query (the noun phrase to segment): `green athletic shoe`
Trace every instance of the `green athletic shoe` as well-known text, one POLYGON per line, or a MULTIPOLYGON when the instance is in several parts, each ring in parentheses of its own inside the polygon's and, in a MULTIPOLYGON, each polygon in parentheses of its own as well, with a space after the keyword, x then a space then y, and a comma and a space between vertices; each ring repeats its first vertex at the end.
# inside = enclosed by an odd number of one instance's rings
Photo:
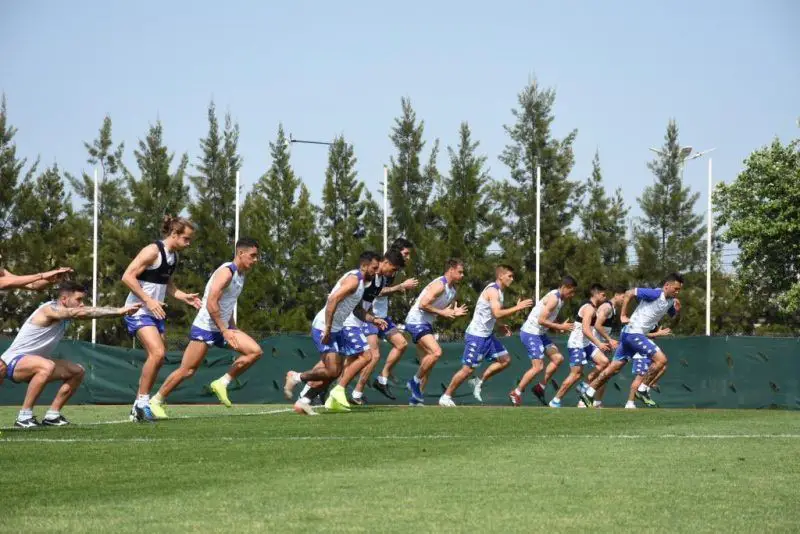
POLYGON ((221 379, 217 379, 210 384, 210 389, 215 395, 222 404, 230 408, 232 405, 227 393, 227 387, 221 383, 221 379))

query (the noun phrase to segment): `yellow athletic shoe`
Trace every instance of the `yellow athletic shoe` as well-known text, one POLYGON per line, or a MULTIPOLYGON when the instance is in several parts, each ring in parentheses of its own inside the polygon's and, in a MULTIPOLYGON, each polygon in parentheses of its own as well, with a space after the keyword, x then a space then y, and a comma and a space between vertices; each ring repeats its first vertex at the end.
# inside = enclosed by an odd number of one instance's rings
POLYGON ((164 410, 165 402, 161 401, 151 398, 149 404, 150 410, 153 416, 157 419, 168 419, 168 416, 164 410))
POLYGON ((329 394, 325 403, 325 408, 332 412, 348 412, 350 411, 349 407, 344 406, 335 399, 332 394, 329 394))
POLYGON ((334 400, 342 406, 349 409, 350 407, 344 387, 337 385, 331 390, 330 395, 334 400))
POLYGON ((210 389, 216 396, 221 403, 227 407, 231 407, 232 405, 227 393, 227 387, 221 383, 221 379, 217 379, 210 384, 210 389))

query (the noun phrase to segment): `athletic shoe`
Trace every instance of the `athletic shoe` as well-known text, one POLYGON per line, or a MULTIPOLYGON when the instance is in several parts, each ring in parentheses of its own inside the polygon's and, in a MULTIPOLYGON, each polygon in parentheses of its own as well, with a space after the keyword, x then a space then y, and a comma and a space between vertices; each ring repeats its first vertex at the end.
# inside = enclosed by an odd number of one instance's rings
POLYGON ((382 384, 375 379, 373 383, 373 388, 388 398, 392 400, 396 400, 396 397, 391 390, 390 384, 382 384))
POLYGON ((284 395, 287 400, 291 400, 293 396, 293 391, 294 387, 300 383, 300 380, 293 378, 294 374, 293 370, 286 373, 284 389, 284 395))
POLYGON ((310 400, 305 397, 301 397, 294 405, 294 409, 295 413, 301 414, 312 415, 320 415, 312 409, 310 400))
POLYGON ((329 395, 325 403, 325 408, 332 412, 349 412, 350 408, 339 403, 333 395, 329 395))
POLYGON ((364 406, 368 404, 367 398, 366 397, 362 395, 362 396, 357 398, 355 397, 351 397, 350 402, 352 403, 360 406, 364 406))
POLYGON ((513 390, 509 393, 509 397, 511 401, 513 406, 517 407, 521 406, 522 402, 522 397, 513 390))
POLYGON ((16 427, 28 429, 28 428, 32 428, 39 427, 40 425, 35 416, 33 416, 27 419, 23 420, 16 419, 14 426, 16 427))
POLYGON ((329 398, 333 398, 335 402, 336 402, 342 406, 349 409, 350 407, 349 401, 348 401, 345 389, 341 386, 337 385, 330 391, 329 398))
POLYGON ((637 408, 634 402, 632 401, 627 401, 624 407, 626 409, 637 409, 637 408))
POLYGON ((637 399, 641 400, 647 407, 653 408, 658 407, 657 403, 650 397, 649 392, 643 392, 637 391, 635 395, 637 399))
POLYGON ((217 379, 211 383, 209 387, 212 393, 214 393, 220 402, 227 407, 231 407, 232 405, 227 393, 227 387, 221 383, 221 379, 217 379))
POLYGON ((452 399, 452 398, 447 397, 443 396, 439 398, 438 404, 443 407, 456 407, 456 405, 452 399))
POLYGON ((538 384, 533 387, 533 392, 542 404, 546 406, 547 402, 545 396, 545 388, 543 387, 539 384, 538 384))
POLYGON ((561 408, 561 401, 557 401, 554 399, 549 402, 548 406, 552 408, 561 408))
POLYGON ((54 418, 49 418, 45 417, 41 424, 44 426, 65 426, 71 424, 62 414, 54 418))
POLYGON ((158 401, 151 398, 149 405, 150 410, 152 415, 156 419, 167 419, 168 417, 164 409, 166 403, 162 401, 158 401))
POLYGON ((596 400, 594 401, 593 402, 593 407, 596 408, 603 408, 603 402, 601 401, 596 400))
POLYGON ((409 401, 409 406, 412 407, 425 407, 424 402, 418 400, 412 397, 409 401))
POLYGON ((475 399, 482 403, 483 402, 481 392, 482 394, 482 383, 481 383, 476 380, 476 381, 473 382, 473 395, 475 399))
POLYGON ((144 408, 137 406, 135 403, 132 408, 130 413, 129 418, 131 422, 151 422, 155 420, 155 418, 148 404, 144 408))
POLYGON ((420 384, 413 380, 413 379, 408 380, 406 384, 407 388, 409 391, 412 399, 413 399, 420 403, 424 403, 424 399, 423 394, 421 391, 420 384))
POLYGON ((590 407, 593 406, 593 400, 594 402, 593 396, 588 395, 588 393, 584 390, 584 391, 579 393, 579 395, 586 407, 590 407))
POLYGON ((583 400, 580 400, 577 405, 578 408, 586 408, 587 406, 584 402, 583 400))

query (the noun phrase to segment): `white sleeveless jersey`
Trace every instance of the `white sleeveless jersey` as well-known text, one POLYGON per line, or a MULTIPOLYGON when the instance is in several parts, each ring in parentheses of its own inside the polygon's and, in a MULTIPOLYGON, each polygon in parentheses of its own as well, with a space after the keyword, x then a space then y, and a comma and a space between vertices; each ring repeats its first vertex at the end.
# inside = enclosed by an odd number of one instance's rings
POLYGON ((456 288, 447 284, 446 277, 441 276, 428 284, 422 291, 417 298, 408 313, 405 320, 406 324, 433 324, 437 315, 425 311, 420 308, 420 303, 423 297, 433 284, 441 281, 444 285, 444 290, 431 304, 432 308, 443 309, 450 305, 456 296, 456 288))
MULTIPOLYGON (((167 284, 156 283, 143 280, 138 280, 140 286, 145 294, 159 302, 164 302, 167 294, 167 284)), ((162 266, 162 255, 159 250, 156 260, 150 265, 146 269, 143 275, 148 274, 148 271, 156 271, 162 266)), ((130 291, 125 302, 126 307, 143 302, 130 291)), ((132 315, 134 316, 147 315, 153 316, 153 313, 144 305, 132 315)), ((166 255, 168 265, 173 266, 177 260, 176 254, 172 251, 168 251, 166 255)))
POLYGON ((193 326, 207 331, 218 332, 219 330, 216 324, 211 317, 208 311, 207 306, 208 299, 213 279, 222 269, 230 269, 233 274, 231 281, 223 291, 219 300, 220 318, 224 324, 229 325, 238 298, 242 291, 245 280, 245 276, 239 272, 236 266, 233 262, 226 262, 221 265, 212 275, 207 282, 202 300, 202 306, 193 322, 193 326))
POLYGON ((0 357, 7 365, 15 357, 23 355, 36 355, 45 357, 50 355, 63 337, 66 329, 71 321, 65 320, 58 321, 48 326, 44 327, 33 324, 32 319, 37 312, 48 305, 56 309, 58 305, 56 301, 51 301, 42 305, 32 314, 28 318, 7 350, 0 357))
POLYGON ((527 333, 535 335, 542 335, 546 333, 548 329, 539 325, 539 318, 544 307, 545 300, 551 295, 555 295, 557 299, 557 305, 547 318, 550 322, 555 321, 563 305, 563 301, 558 290, 551 290, 537 303, 530 313, 526 321, 522 326, 521 330, 527 333))
MULTIPOLYGON (((361 301, 364 291, 364 281, 362 273, 358 270, 351 270, 339 279, 329 295, 328 298, 339 289, 346 278, 352 275, 357 276, 359 282, 356 291, 340 301, 334 313, 331 328, 331 332, 337 332, 341 331, 347 318, 361 301)), ((324 331, 326 326, 325 314, 327 305, 318 312, 313 321, 312 326, 316 330, 324 331)))
POLYGON ((504 302, 504 297, 499 285, 495 282, 486 286, 479 297, 472 319, 466 330, 467 334, 479 337, 488 337, 493 333, 496 322, 496 319, 492 313, 491 304, 485 296, 486 291, 490 288, 495 288, 498 292, 500 305, 503 306, 504 302))
POLYGON ((667 298, 662 289, 635 288, 635 296, 640 301, 630 318, 627 331, 629 333, 646 335, 653 330, 667 313, 674 314, 674 298, 667 298))
MULTIPOLYGON (((590 341, 584 336, 582 322, 584 313, 596 313, 596 308, 593 312, 593 306, 589 303, 584 303, 579 309, 573 325, 573 329, 570 333, 567 344, 568 348, 583 348, 589 345, 590 341)), ((597 337, 595 330, 592 334, 597 337)))

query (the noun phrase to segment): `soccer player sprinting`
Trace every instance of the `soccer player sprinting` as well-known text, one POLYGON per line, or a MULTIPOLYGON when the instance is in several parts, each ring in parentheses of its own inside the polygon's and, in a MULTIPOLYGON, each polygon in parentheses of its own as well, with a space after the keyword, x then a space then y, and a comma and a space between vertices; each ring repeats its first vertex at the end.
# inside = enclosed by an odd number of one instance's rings
POLYGON ((422 291, 407 314, 405 325, 406 330, 412 337, 412 341, 422 349, 423 355, 417 373, 407 382, 406 386, 410 393, 410 405, 415 406, 424 405, 423 389, 429 373, 442 354, 442 350, 434 336, 433 325, 437 316, 451 319, 468 314, 468 308, 464 305, 459 307, 455 301, 456 291, 456 285, 464 278, 464 266, 462 261, 458 259, 451 259, 446 262, 445 274, 429 283, 422 291))
POLYGON ((531 364, 531 368, 526 371, 516 388, 510 392, 509 396, 514 406, 520 406, 522 402, 522 394, 527 386, 544 367, 544 357, 548 357, 550 361, 545 370, 543 381, 534 387, 534 392, 541 403, 546 405, 545 394, 546 386, 564 359, 557 347, 547 335, 547 331, 551 329, 560 332, 569 332, 573 327, 572 322, 556 323, 555 321, 564 302, 572 298, 576 290, 577 283, 572 276, 567 275, 563 277, 560 287, 549 292, 535 305, 521 329, 520 336, 522 342, 527 349, 531 364))
MULTIPOLYGON (((367 346, 363 351, 366 360, 360 373, 359 380, 352 394, 353 402, 360 405, 366 402, 363 396, 363 389, 369 377, 369 373, 375 366, 380 356, 377 340, 381 329, 373 323, 361 319, 365 315, 359 311, 367 312, 371 309, 373 315, 380 318, 387 324, 383 331, 388 332, 393 326, 396 334, 402 336, 397 332, 395 326, 389 324, 386 318, 378 316, 373 308, 375 299, 383 290, 388 279, 393 278, 397 271, 405 266, 405 259, 399 250, 389 250, 380 261, 377 273, 365 288, 361 303, 361 311, 358 306, 351 315, 344 321, 344 335, 348 338, 362 336, 367 340, 367 346)), ((345 367, 352 365, 362 365, 361 357, 345 359, 345 367)), ((339 382, 343 387, 347 388, 348 382, 339 382)))
POLYGON ((574 325, 569 337, 568 344, 570 372, 549 404, 550 408, 560 408, 562 399, 574 384, 582 378, 584 367, 597 350, 601 353, 609 351, 612 346, 608 343, 600 340, 594 332, 593 327, 598 307, 605 302, 605 288, 599 284, 593 284, 590 288, 590 298, 580 306, 576 314, 574 325))
MULTIPOLYGON (((634 378, 630 386, 628 399, 625 406, 626 409, 636 409, 635 398, 642 400, 647 407, 657 407, 657 404, 649 396, 645 397, 644 394, 649 393, 650 387, 656 383, 666 369, 666 366, 662 367, 660 374, 654 377, 651 384, 645 384, 644 379, 648 372, 652 362, 651 358, 642 355, 637 353, 632 358, 632 371, 634 378)), ((647 337, 651 339, 659 337, 666 336, 671 334, 671 328, 660 328, 648 334, 647 337)))
MULTIPOLYGON (((369 379, 380 358, 380 353, 378 345, 378 338, 383 338, 392 345, 383 368, 372 384, 375 389, 391 400, 396 398, 389 383, 392 370, 404 353, 408 345, 406 338, 399 330, 389 314, 389 295, 402 291, 413 289, 418 285, 417 279, 413 278, 408 279, 399 284, 392 285, 395 276, 385 277, 378 275, 373 283, 383 287, 372 303, 372 313, 386 322, 387 326, 382 330, 371 323, 367 325, 367 338, 371 353, 370 363, 362 370, 359 380, 353 391, 352 397, 355 402, 359 403, 369 379)), ((398 238, 390 245, 390 251, 395 250, 400 252, 406 262, 409 260, 413 244, 405 238, 398 238)))
MULTIPOLYGON (((349 403, 342 383, 347 383, 355 377, 368 360, 369 356, 363 357, 363 363, 351 365, 342 373, 344 356, 361 359, 368 345, 366 338, 360 330, 344 332, 344 321, 360 306, 365 288, 365 283, 373 279, 379 267, 379 254, 368 250, 359 256, 359 268, 345 273, 337 282, 329 295, 325 306, 318 312, 312 324, 312 338, 320 355, 320 361, 313 369, 301 373, 291 370, 287 373, 284 388, 284 396, 291 401, 294 387, 303 381, 311 386, 295 403, 294 408, 297 413, 315 415, 311 407, 311 400, 322 392, 326 386, 341 376, 340 383, 331 390, 325 406, 334 411, 349 411, 349 403)), ((365 312, 363 319, 381 326, 386 324, 365 312)))
MULTIPOLYGON (((591 405, 597 390, 601 387, 613 376, 636 354, 651 358, 652 362, 644 380, 647 384, 666 366, 667 358, 663 351, 647 336, 665 315, 675 316, 680 310, 680 303, 677 298, 683 286, 683 277, 677 273, 671 273, 665 280, 660 289, 635 288, 627 291, 622 306, 620 317, 622 323, 627 325, 626 331, 621 334, 618 348, 611 363, 590 385, 580 396, 587 406, 591 405), (633 297, 638 299, 639 303, 632 315, 628 318, 627 309, 633 297)), ((642 396, 649 398, 649 393, 642 396)))
POLYGON ((59 286, 57 300, 46 302, 30 315, 21 328, 11 345, 0 357, 5 366, 5 371, 0 379, 7 378, 16 383, 28 383, 24 401, 15 423, 19 428, 30 428, 40 426, 32 409, 48 382, 63 381, 41 424, 48 426, 64 426, 70 422, 59 412, 81 384, 85 372, 83 367, 67 360, 49 358, 63 336, 71 320, 82 320, 134 314, 142 304, 136 304, 120 308, 96 307, 85 307, 83 302, 86 292, 84 286, 67 280, 59 286))
POLYGON ((202 306, 197 294, 186 293, 176 288, 172 280, 172 276, 178 264, 178 252, 188 247, 191 243, 194 227, 188 220, 180 217, 165 216, 162 226, 163 240, 156 241, 143 248, 128 266, 122 278, 123 283, 130 289, 125 305, 141 303, 142 307, 132 316, 124 319, 129 335, 138 339, 146 353, 146 360, 141 372, 136 398, 130 413, 130 421, 146 421, 154 419, 150 407, 150 393, 165 357, 166 349, 163 337, 165 329, 166 315, 163 305, 167 294, 197 309, 202 306))
POLYGON ((454 374, 448 387, 439 400, 439 406, 452 407, 456 406, 452 398, 458 388, 483 361, 491 362, 480 378, 475 381, 473 395, 478 401, 482 403, 481 390, 482 384, 498 373, 507 368, 511 361, 508 352, 494 334, 495 324, 503 328, 506 336, 510 336, 512 332, 508 326, 497 321, 533 306, 532 299, 520 299, 514 307, 503 308, 504 300, 503 292, 514 280, 514 269, 508 265, 498 265, 495 270, 496 280, 484 288, 479 297, 470 323, 466 330, 464 353, 462 357, 462 368, 454 374))
POLYGON ((224 375, 210 384, 209 388, 224 406, 231 407, 227 392, 228 385, 257 361, 262 355, 263 351, 256 341, 247 334, 239 330, 233 319, 233 312, 245 282, 245 274, 253 268, 258 261, 259 245, 254 239, 240 237, 235 246, 235 253, 233 261, 226 262, 216 269, 207 282, 200 309, 194 320, 189 333, 190 340, 184 352, 180 366, 167 377, 156 395, 151 398, 150 407, 153 414, 158 420, 168 417, 164 408, 167 398, 176 387, 195 373, 212 345, 220 348, 229 347, 240 354, 224 375))
MULTIPOLYGON (((609 344, 612 351, 617 349, 618 342, 610 336, 607 325, 616 315, 616 311, 622 304, 624 297, 625 290, 615 290, 614 295, 611 299, 607 300, 597 308, 595 320, 593 327, 594 336, 599 339, 603 339, 609 344)), ((596 348, 587 363, 595 365, 585 380, 587 381, 582 381, 577 387, 579 393, 588 387, 590 382, 595 379, 609 363, 608 355, 596 348)), ((601 407, 603 397, 606 389, 605 385, 596 392, 594 403, 594 407, 601 407)), ((578 407, 585 408, 585 403, 581 399, 578 403, 578 407)))

